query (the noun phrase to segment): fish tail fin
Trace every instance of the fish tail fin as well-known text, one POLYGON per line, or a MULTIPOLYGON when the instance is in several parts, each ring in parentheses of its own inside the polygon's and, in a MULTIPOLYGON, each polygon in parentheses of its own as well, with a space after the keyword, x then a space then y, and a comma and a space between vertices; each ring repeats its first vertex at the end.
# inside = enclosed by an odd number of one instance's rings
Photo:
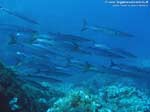
POLYGON ((113 60, 110 61, 110 66, 111 68, 117 65, 113 62, 113 60))
POLYGON ((71 50, 76 51, 80 49, 80 47, 77 43, 73 42, 72 41, 73 49, 71 50))
POLYGON ((84 67, 83 70, 84 74, 85 73, 90 71, 90 67, 91 65, 87 62, 86 62, 84 67))
POLYGON ((85 67, 84 66, 83 72, 85 73, 89 72, 89 68, 85 67))
POLYGON ((86 20, 87 19, 84 19, 83 22, 81 30, 81 32, 83 32, 87 30, 88 30, 88 26, 87 28, 88 24, 86 20))

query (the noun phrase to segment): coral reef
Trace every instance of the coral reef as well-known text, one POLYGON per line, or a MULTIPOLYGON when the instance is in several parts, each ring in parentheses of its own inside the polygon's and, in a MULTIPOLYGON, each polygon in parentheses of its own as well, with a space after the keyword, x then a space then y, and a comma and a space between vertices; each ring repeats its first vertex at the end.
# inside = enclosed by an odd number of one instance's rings
POLYGON ((109 112, 117 112, 115 111, 120 112, 147 112, 149 110, 150 112, 150 106, 149 108, 150 103, 150 99, 142 92, 141 91, 136 89, 137 88, 124 86, 123 87, 112 85, 113 86, 109 86, 102 89, 100 89, 99 95, 101 104, 102 106, 102 110, 105 109, 109 110, 109 112))
POLYGON ((96 100, 97 100, 96 96, 92 95, 89 94, 84 91, 80 90, 71 90, 71 92, 69 92, 66 96, 66 97, 58 99, 54 104, 53 107, 48 109, 47 112, 96 112, 96 110, 99 106, 96 100))
POLYGON ((52 107, 47 110, 47 112, 146 112, 150 111, 150 106, 149 108, 150 102, 149 98, 140 91, 132 87, 121 87, 113 85, 114 86, 107 86, 99 90, 99 94, 97 95, 93 95, 83 90, 73 90, 67 94, 66 95, 66 96, 57 100, 52 107))

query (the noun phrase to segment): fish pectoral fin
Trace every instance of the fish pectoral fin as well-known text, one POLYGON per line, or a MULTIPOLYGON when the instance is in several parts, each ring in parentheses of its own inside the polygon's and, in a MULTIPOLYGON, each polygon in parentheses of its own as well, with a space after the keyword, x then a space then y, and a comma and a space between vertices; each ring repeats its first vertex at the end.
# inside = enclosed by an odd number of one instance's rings
POLYGON ((83 32, 88 30, 88 28, 86 27, 83 28, 79 31, 83 32))
POLYGON ((112 61, 114 60, 110 60, 110 65, 109 65, 111 68, 117 65, 112 61))
POLYGON ((87 62, 86 62, 84 67, 83 72, 87 72, 90 71, 90 70, 92 66, 92 65, 87 62))
POLYGON ((84 67, 82 72, 86 73, 90 71, 91 70, 87 67, 84 67))
POLYGON ((85 20, 84 18, 82 27, 80 31, 83 32, 88 30, 88 25, 86 19, 85 20))

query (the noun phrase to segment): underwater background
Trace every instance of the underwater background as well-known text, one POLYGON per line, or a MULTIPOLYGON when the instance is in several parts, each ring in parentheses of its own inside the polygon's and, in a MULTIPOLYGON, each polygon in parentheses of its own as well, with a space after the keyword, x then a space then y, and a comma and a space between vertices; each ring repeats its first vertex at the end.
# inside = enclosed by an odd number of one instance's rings
POLYGON ((53 0, 0 0, 0 100, 0 112, 150 112, 150 59, 150 23, 149 6, 138 7, 114 7, 103 0, 53 0))

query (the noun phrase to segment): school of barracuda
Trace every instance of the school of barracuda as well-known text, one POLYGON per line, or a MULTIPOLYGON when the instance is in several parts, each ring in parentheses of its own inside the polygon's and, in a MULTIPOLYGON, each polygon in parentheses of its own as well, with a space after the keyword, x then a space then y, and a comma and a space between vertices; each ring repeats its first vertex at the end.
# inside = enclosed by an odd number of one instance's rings
MULTIPOLYGON (((96 43, 95 41, 90 38, 79 36, 81 35, 69 34, 62 33, 48 32, 43 34, 36 30, 11 24, 4 24, 0 23, 0 31, 8 32, 7 43, 3 45, 6 49, 3 51, 1 51, 1 56, 3 60, 6 50, 8 55, 9 54, 13 60, 11 67, 22 74, 29 74, 25 76, 21 75, 17 77, 24 77, 24 79, 35 79, 39 79, 43 80, 48 79, 47 81, 51 83, 51 82, 62 83, 64 78, 70 77, 78 73, 71 74, 70 71, 72 67, 79 70, 82 73, 94 72, 99 73, 108 73, 116 75, 120 75, 127 77, 134 77, 135 75, 140 78, 149 77, 150 69, 130 64, 124 63, 118 63, 114 60, 126 60, 130 59, 135 61, 138 57, 130 52, 120 48, 113 48, 106 45, 100 43, 96 43), (94 56, 99 56, 99 60, 103 59, 103 57, 108 59, 107 60, 110 65, 94 64, 90 59, 94 58, 94 56), (4 56, 3 54, 4 51, 4 56)), ((130 38, 134 37, 134 35, 121 31, 116 30, 111 28, 101 26, 97 27, 88 25, 86 19, 83 22, 83 27, 81 28, 81 32, 90 31, 88 30, 94 31, 108 35, 111 37, 130 38)), ((30 19, 8 9, 0 7, 1 11, 3 11, 7 13, 32 24, 40 24, 34 20, 30 19)))
MULTIPOLYGON (((41 82, 52 84, 61 84, 66 82, 77 75, 81 75, 86 77, 87 74, 96 74, 100 75, 102 74, 106 76, 108 75, 118 77, 137 79, 142 81, 145 80, 149 84, 150 72, 150 65, 149 68, 136 63, 141 59, 137 55, 125 49, 119 48, 115 48, 105 44, 97 42, 97 41, 89 37, 68 33, 59 32, 54 32, 50 31, 45 33, 41 33, 41 32, 35 29, 21 26, 22 25, 0 23, 0 33, 5 34, 4 42, 1 43, 0 54, 0 59, 3 63, 14 71, 17 78, 18 79, 36 86, 37 87, 42 88, 41 82), (94 61, 95 57, 99 60, 94 61), (105 61, 105 63, 102 62, 105 61)), ((138 96, 140 94, 133 88, 121 88, 121 89, 117 86, 111 86, 100 90, 100 99, 81 90, 77 91, 71 89, 71 92, 67 93, 68 97, 64 97, 57 101, 54 104, 51 108, 46 108, 47 112, 113 112, 111 106, 107 105, 107 103, 112 104, 113 100, 115 103, 116 98, 124 98, 125 101, 126 96, 133 96, 133 98, 138 98, 143 107, 140 107, 145 111, 133 111, 136 112, 149 112, 147 107, 145 107, 142 105, 147 105, 148 104, 142 96, 141 100, 138 96), (76 106, 81 102, 80 106, 82 106, 83 101, 86 102, 83 106, 88 105, 84 108, 73 109, 70 103, 76 101, 79 97, 82 98, 73 105, 76 106), (106 102, 100 105, 96 100, 106 100, 106 102), (88 111, 84 109, 90 107, 88 111), (109 94, 103 95, 108 92, 109 94), (102 90, 105 93, 101 93, 102 90), (132 91, 130 95, 130 90, 132 91), (73 110, 66 110, 71 109, 73 110), (107 98, 104 97, 107 96, 107 98)), ((83 20, 83 24, 81 29, 79 31, 81 34, 89 31, 106 35, 112 39, 119 39, 117 38, 128 39, 135 38, 134 34, 103 26, 88 25, 87 20, 83 20)), ((37 21, 10 10, 1 6, 0 7, 0 11, 34 25, 41 25, 37 21)), ((10 103, 11 105, 19 99, 13 98, 10 103)), ((119 112, 128 112, 123 110, 125 108, 119 107, 121 108, 119 112)), ((40 101, 46 103, 45 99, 40 98, 40 101)), ((14 107, 14 104, 12 109, 16 110, 20 107, 14 107)), ((44 111, 31 111, 29 112, 46 112, 44 111)), ((132 105, 136 105, 132 102, 128 101, 132 105)), ((98 83, 94 82, 94 87, 98 83)), ((81 83, 75 85, 80 86, 81 83)), ((44 90, 46 88, 43 86, 44 90)), ((83 84, 81 86, 85 86, 83 84)))

